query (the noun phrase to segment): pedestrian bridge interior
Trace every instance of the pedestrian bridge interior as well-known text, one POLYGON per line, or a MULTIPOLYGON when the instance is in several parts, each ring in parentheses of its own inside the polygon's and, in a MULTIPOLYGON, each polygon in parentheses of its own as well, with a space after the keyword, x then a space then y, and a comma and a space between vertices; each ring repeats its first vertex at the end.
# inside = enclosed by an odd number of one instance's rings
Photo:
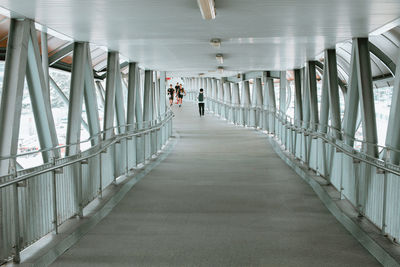
POLYGON ((70 0, 0 0, 0 265, 10 266, 400 266, 400 260, 400 54, 400 2, 396 0, 358 0, 354 1, 308 0, 301 1, 255 0, 145 0, 90 0, 86 1, 70 0), (167 88, 180 82, 185 90, 181 105, 176 104, 176 93, 170 106, 167 88), (199 88, 204 89, 205 116, 199 116, 199 88))

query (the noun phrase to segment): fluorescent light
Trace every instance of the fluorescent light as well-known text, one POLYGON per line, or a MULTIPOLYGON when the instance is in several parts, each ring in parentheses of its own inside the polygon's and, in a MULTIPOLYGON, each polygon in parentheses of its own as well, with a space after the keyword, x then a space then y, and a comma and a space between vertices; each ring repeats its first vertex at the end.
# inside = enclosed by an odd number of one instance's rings
POLYGON ((224 68, 221 66, 220 65, 217 69, 219 73, 223 73, 224 72, 224 68))
POLYGON ((208 20, 215 19, 216 14, 215 10, 215 6, 214 0, 197 0, 199 6, 203 19, 208 20))
POLYGON ((220 48, 221 44, 221 40, 216 38, 210 40, 210 45, 211 45, 215 48, 220 48))
POLYGON ((221 64, 223 64, 223 55, 221 54, 217 54, 216 57, 217 61, 221 64))

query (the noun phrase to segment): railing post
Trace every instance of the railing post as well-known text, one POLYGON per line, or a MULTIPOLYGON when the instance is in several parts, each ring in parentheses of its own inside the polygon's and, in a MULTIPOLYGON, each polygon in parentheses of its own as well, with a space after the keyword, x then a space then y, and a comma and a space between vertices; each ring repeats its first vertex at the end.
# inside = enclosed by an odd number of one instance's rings
MULTIPOLYGON (((18 183, 15 183, 12 185, 13 189, 13 196, 14 218, 14 226, 15 250, 15 254, 13 259, 15 263, 19 263, 20 262, 21 240, 20 232, 19 211, 19 206, 18 187, 18 183)), ((13 179, 17 178, 16 162, 16 158, 14 158, 11 162, 12 166, 10 168, 10 172, 12 173, 13 179)))
MULTIPOLYGON (((83 218, 83 173, 82 169, 84 164, 87 164, 87 160, 81 160, 79 163, 79 167, 77 183, 77 187, 78 193, 77 191, 78 209, 78 216, 81 218, 83 218)), ((80 151, 79 154, 79 158, 82 158, 82 155, 80 151)))
POLYGON ((384 177, 384 183, 383 194, 383 198, 382 217, 382 235, 386 235, 387 223, 387 200, 388 182, 388 175, 386 171, 383 171, 384 177))
MULTIPOLYGON (((125 175, 128 176, 129 172, 129 160, 128 149, 129 151, 128 146, 128 137, 126 137, 125 140, 125 156, 126 166, 125 175)), ((128 129, 127 126, 126 129, 128 129)))
MULTIPOLYGON (((54 230, 57 235, 58 233, 58 222, 57 199, 57 184, 56 177, 57 171, 56 169, 51 172, 52 176, 52 193, 53 211, 53 220, 54 230)), ((56 160, 55 157, 52 157, 51 159, 51 163, 54 168, 56 164, 56 160)))

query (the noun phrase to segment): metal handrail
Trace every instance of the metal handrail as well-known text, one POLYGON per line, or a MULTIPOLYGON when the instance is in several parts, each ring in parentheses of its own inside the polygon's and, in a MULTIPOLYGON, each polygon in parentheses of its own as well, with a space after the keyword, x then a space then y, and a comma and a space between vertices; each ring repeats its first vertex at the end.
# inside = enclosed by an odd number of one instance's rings
MULTIPOLYGON (((325 133, 319 131, 315 132, 305 128, 297 126, 302 125, 307 122, 296 120, 276 109, 270 108, 265 109, 264 107, 243 107, 242 105, 241 109, 254 110, 265 111, 269 114, 274 116, 274 118, 278 119, 282 124, 298 133, 301 133, 312 136, 332 145, 339 151, 349 156, 355 160, 369 164, 379 169, 395 175, 400 176, 400 166, 391 163, 386 160, 374 157, 370 155, 357 150, 350 146, 344 143, 339 144, 337 139, 325 133), (298 124, 296 126, 296 121, 298 124)), ((374 144, 361 140, 356 139, 349 136, 354 142, 359 142, 366 145, 374 145, 384 151, 400 152, 400 150, 394 149, 387 147, 374 144)), ((209 99, 209 101, 228 106, 235 107, 222 101, 213 99, 209 99)), ((327 125, 328 129, 337 130, 333 127, 327 125)), ((341 134, 346 136, 346 134, 340 131, 341 134)), ((316 126, 319 126, 320 124, 315 123, 316 126)), ((311 124, 311 121, 306 123, 311 124)))
POLYGON ((297 123, 300 125, 308 124, 318 129, 321 127, 326 127, 331 130, 335 132, 339 133, 343 136, 350 139, 355 142, 364 144, 374 146, 381 150, 382 151, 391 151, 400 153, 400 150, 389 146, 384 146, 366 141, 364 140, 357 139, 351 136, 350 136, 342 130, 334 127, 330 125, 328 125, 312 122, 311 121, 307 122, 302 120, 297 120, 283 113, 283 111, 269 107, 264 105, 263 107, 254 107, 256 106, 249 107, 239 106, 236 104, 232 105, 223 101, 212 99, 208 100, 219 104, 228 105, 234 108, 245 108, 251 110, 255 110, 266 111, 270 113, 274 113, 274 112, 278 113, 282 116, 285 117, 285 120, 291 123, 297 123))
POLYGON ((53 151, 56 150, 73 146, 86 143, 97 139, 109 131, 126 127, 127 128, 132 126, 136 127, 133 129, 139 129, 138 125, 142 125, 151 124, 155 123, 172 111, 168 110, 170 111, 165 112, 159 116, 155 119, 150 121, 147 121, 137 122, 133 124, 127 124, 110 127, 101 131, 94 135, 93 135, 87 139, 83 140, 79 142, 56 146, 55 147, 47 148, 42 149, 24 153, 13 155, 11 155, 0 157, 0 162, 1 160, 14 159, 21 157, 40 153, 53 151))
MULTIPOLYGON (((103 141, 96 145, 99 149, 99 150, 92 154, 85 156, 79 154, 79 158, 60 164, 56 164, 50 167, 37 171, 26 174, 19 176, 12 180, 6 182, 0 183, 0 189, 27 180, 36 176, 42 174, 62 168, 91 158, 98 155, 104 151, 109 147, 114 144, 124 139, 135 136, 141 135, 160 129, 165 124, 171 120, 173 116, 174 116, 172 112, 168 112, 166 116, 163 121, 148 129, 144 129, 137 132, 133 132, 116 135, 109 139, 103 141), (107 142, 105 146, 102 145, 107 142)), ((9 177, 9 174, 2 176, 0 176, 0 180, 5 177, 9 177)), ((74 155, 70 157, 77 157, 74 155)))

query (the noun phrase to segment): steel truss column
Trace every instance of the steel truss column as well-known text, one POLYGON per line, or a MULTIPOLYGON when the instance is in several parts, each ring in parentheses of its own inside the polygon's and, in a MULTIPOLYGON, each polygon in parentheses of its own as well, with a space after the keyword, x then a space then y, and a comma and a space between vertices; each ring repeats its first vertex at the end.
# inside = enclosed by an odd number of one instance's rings
POLYGON ((256 124, 255 126, 257 127, 261 127, 262 125, 262 118, 261 111, 263 107, 263 98, 262 89, 263 91, 262 84, 262 79, 260 78, 256 78, 255 81, 255 85, 254 83, 255 88, 254 92, 256 93, 256 97, 255 99, 256 101, 255 105, 257 109, 256 110, 256 116, 255 120, 256 124))
POLYGON ((324 72, 327 76, 327 80, 329 96, 329 101, 330 113, 331 125, 335 130, 334 136, 338 139, 342 139, 341 132, 340 134, 341 124, 340 107, 339 94, 338 77, 336 57, 336 53, 335 49, 329 49, 325 51, 325 63, 324 72))
MULTIPOLYGON (((84 96, 85 104, 87 119, 87 123, 89 127, 88 131, 91 137, 99 137, 100 131, 100 127, 97 98, 93 72, 92 62, 90 48, 89 43, 86 47, 86 55, 87 57, 85 61, 84 78, 84 96)), ((91 142, 92 146, 97 145, 101 138, 93 138, 91 142)))
POLYGON ((116 56, 117 64, 115 70, 115 105, 117 124, 117 132, 120 134, 125 133, 126 129, 125 125, 126 125, 125 109, 123 91, 121 74, 119 62, 119 55, 117 52, 116 56))
POLYGON ((317 130, 317 124, 319 123, 318 104, 317 89, 316 72, 316 68, 315 61, 309 61, 307 65, 307 72, 308 76, 307 83, 308 81, 307 87, 309 99, 310 107, 310 127, 313 131, 317 130))
MULTIPOLYGON (((145 73, 144 95, 144 101, 143 118, 146 123, 145 127, 149 127, 151 122, 153 118, 153 71, 149 70, 146 70, 145 73)), ((146 160, 150 159, 151 155, 151 144, 149 134, 145 134, 145 158, 146 160)))
MULTIPOLYGON (((398 117, 400 113, 400 59, 399 57, 396 67, 396 73, 393 88, 393 93, 392 98, 389 118, 388 123, 387 133, 385 141, 385 146, 393 148, 400 151, 400 121, 398 117)), ((398 152, 390 151, 388 155, 386 156, 389 161, 393 164, 398 165, 400 160, 400 156, 398 152)))
MULTIPOLYGON (((352 146, 354 145, 354 138, 356 130, 358 109, 359 109, 359 94, 357 73, 356 54, 356 46, 353 42, 352 49, 352 55, 350 64, 349 83, 345 101, 345 109, 343 123, 344 140, 347 145, 352 146)), ((324 68, 325 73, 326 68, 324 68)))
POLYGON ((286 100, 287 96, 286 92, 287 88, 286 89, 287 84, 286 75, 286 71, 280 71, 280 87, 279 104, 279 108, 283 115, 284 114, 285 114, 287 109, 287 105, 286 100))
MULTIPOLYGON (((138 88, 135 86, 137 85, 138 73, 137 63, 131 62, 129 65, 128 81, 127 112, 127 131, 132 132, 136 130, 135 124, 136 122, 136 104, 137 92, 138 88)), ((129 147, 130 147, 129 151, 131 160, 133 163, 133 167, 137 165, 137 154, 136 137, 132 137, 132 141, 129 141, 129 147)), ((130 165, 128 161, 128 166, 130 165)))
POLYGON ((266 71, 264 71, 262 77, 262 81, 263 85, 264 85, 262 89, 263 93, 263 104, 261 112, 262 112, 262 128, 264 131, 268 131, 269 129, 269 117, 267 104, 268 102, 268 87, 267 83, 268 77, 268 72, 266 71))
POLYGON ((104 135, 104 140, 111 138, 114 133, 113 126, 114 126, 115 102, 115 94, 116 88, 115 84, 116 76, 116 70, 119 69, 118 56, 118 52, 108 52, 107 63, 106 86, 105 96, 104 119, 103 127, 104 135))
POLYGON ((212 111, 215 113, 217 113, 217 109, 216 102, 215 102, 217 99, 217 93, 218 95, 217 88, 217 80, 218 79, 214 78, 212 80, 212 98, 214 101, 212 103, 212 111))
MULTIPOLYGON (((167 87, 166 80, 166 72, 161 70, 160 75, 160 110, 161 120, 164 118, 167 111, 167 105, 166 101, 167 101, 166 91, 167 87)), ((160 149, 166 142, 168 137, 167 136, 167 130, 166 126, 163 126, 161 130, 160 149)), ((190 87, 190 80, 188 77, 188 84, 190 87)))
POLYGON ((357 81, 358 80, 361 111, 362 111, 363 131, 364 141, 367 142, 366 148, 365 152, 370 155, 376 157, 378 156, 377 139, 376 117, 374 101, 373 89, 372 76, 370 55, 368 42, 368 38, 357 38, 352 40, 356 46, 357 81))
MULTIPOLYGON (((41 148, 42 149, 47 149, 58 146, 57 136, 53 117, 50 104, 50 98, 45 81, 44 73, 42 67, 39 46, 35 27, 33 21, 30 21, 30 38, 28 44, 28 58, 26 72, 26 77, 32 104, 32 109, 34 114, 36 127, 41 148)), ((60 157, 59 150, 53 150, 53 152, 48 152, 42 153, 43 161, 48 163, 52 156, 53 157, 60 157)))
POLYGON ((70 156, 76 154, 80 152, 80 148, 79 141, 80 143, 81 123, 82 109, 84 88, 84 84, 85 60, 87 57, 87 43, 76 42, 74 45, 74 50, 72 67, 71 80, 71 84, 69 97, 68 120, 67 130, 66 137, 66 145, 71 145, 66 148, 66 156, 70 156))
POLYGON ((233 123, 237 124, 239 121, 240 100, 239 84, 237 83, 233 83, 232 86, 232 104, 234 105, 233 112, 233 123))
POLYGON ((242 89, 242 95, 244 111, 244 124, 247 126, 253 126, 253 125, 250 118, 252 112, 248 109, 252 108, 252 106, 250 94, 250 85, 249 81, 244 81, 242 89))
MULTIPOLYGON (((0 156, 5 157, 17 154, 19 132, 20 126, 20 120, 22 108, 22 102, 24 85, 24 81, 27 63, 27 51, 30 29, 30 22, 26 20, 24 21, 20 21, 12 19, 10 26, 8 43, 6 53, 6 58, 1 102, 0 113, 0 156)), ((17 167, 12 165, 13 163, 8 160, 1 160, 0 173, 2 175, 8 174, 11 169, 17 167)), ((0 245, 4 242, 0 242, 0 245)))
POLYGON ((327 68, 323 68, 322 81, 321 95, 320 112, 320 124, 319 131, 323 133, 327 133, 327 129, 329 117, 329 96, 327 72, 327 68))
MULTIPOLYGON (((72 67, 70 92, 69 96, 70 98, 68 112, 68 121, 66 139, 66 145, 69 145, 66 149, 66 157, 80 153, 80 146, 81 122, 84 87, 85 77, 84 79, 85 65, 85 61, 87 58, 87 49, 88 43, 82 43, 78 42, 74 44, 74 50, 72 67)), ((83 217, 82 192, 82 181, 81 164, 78 163, 73 166, 74 195, 75 205, 75 210, 78 216, 83 217)))
POLYGON ((309 127, 310 117, 310 110, 308 90, 306 90, 308 81, 306 80, 308 79, 307 68, 305 68, 305 67, 301 69, 302 84, 303 92, 303 97, 302 101, 303 103, 302 108, 303 106, 303 123, 302 127, 304 128, 308 128, 309 127))
POLYGON ((275 115, 277 114, 276 103, 275 91, 274 87, 274 83, 273 79, 268 77, 266 86, 268 87, 267 92, 268 90, 268 108, 270 116, 269 117, 269 123, 270 123, 269 127, 269 131, 274 134, 275 132, 275 115))
POLYGON ((224 97, 225 109, 225 117, 228 121, 232 121, 232 107, 231 109, 232 100, 231 87, 229 82, 226 82, 222 85, 224 85, 224 93, 225 99, 224 97))
POLYGON ((295 96, 295 122, 296 126, 301 127, 301 122, 303 119, 302 95, 301 80, 301 70, 299 69, 295 69, 294 72, 294 76, 295 96))
MULTIPOLYGON (((0 110, 0 157, 6 157, 17 154, 18 142, 24 85, 24 81, 27 63, 27 50, 30 31, 30 22, 26 20, 22 21, 11 19, 6 55, 5 69, 4 73, 2 94, 0 110)), ((15 225, 15 231, 10 238, 4 230, 0 231, 0 260, 5 258, 12 252, 7 250, 8 248, 7 244, 12 241, 6 239, 14 238, 15 246, 15 254, 14 261, 19 262, 20 258, 19 256, 20 246, 19 237, 18 209, 13 209, 13 215, 9 215, 17 218, 17 222, 15 225)), ((16 172, 16 161, 2 160, 0 163, 0 175, 4 175, 16 172)), ((4 229, 4 215, 3 211, 7 203, 0 201, 0 229, 4 229)), ((0 199, 3 199, 4 190, 0 190, 0 199)), ((13 199, 18 199, 17 193, 13 199)))
POLYGON ((45 83, 48 91, 47 92, 49 96, 49 100, 50 98, 50 88, 49 75, 48 48, 48 37, 46 32, 41 32, 41 41, 42 67, 44 74, 45 83))
POLYGON ((212 98, 213 91, 212 82, 212 78, 207 78, 207 85, 205 99, 205 109, 211 110, 210 109, 212 104, 209 99, 212 98))
POLYGON ((224 109, 223 100, 224 102, 224 78, 222 78, 219 80, 219 84, 218 88, 219 92, 218 95, 219 99, 218 100, 220 101, 218 109, 219 111, 218 110, 219 115, 223 117, 225 116, 224 109))
MULTIPOLYGON (((142 91, 142 84, 140 78, 140 72, 138 67, 136 63, 135 71, 136 73, 134 86, 135 86, 136 95, 135 108, 135 116, 137 127, 139 130, 144 128, 143 117, 143 109, 142 104, 143 100, 142 91)), ((145 140, 144 136, 137 136, 136 141, 136 149, 137 147, 136 154, 136 164, 144 163, 145 161, 145 144, 144 140, 145 140)))
MULTIPOLYGON (((156 70, 154 73, 154 81, 153 102, 153 117, 154 123, 158 123, 159 118, 161 113, 160 112, 160 82, 158 78, 158 73, 156 70)), ((152 132, 152 155, 156 154, 158 150, 159 146, 158 138, 159 134, 159 131, 154 131, 156 132, 152 132)))

